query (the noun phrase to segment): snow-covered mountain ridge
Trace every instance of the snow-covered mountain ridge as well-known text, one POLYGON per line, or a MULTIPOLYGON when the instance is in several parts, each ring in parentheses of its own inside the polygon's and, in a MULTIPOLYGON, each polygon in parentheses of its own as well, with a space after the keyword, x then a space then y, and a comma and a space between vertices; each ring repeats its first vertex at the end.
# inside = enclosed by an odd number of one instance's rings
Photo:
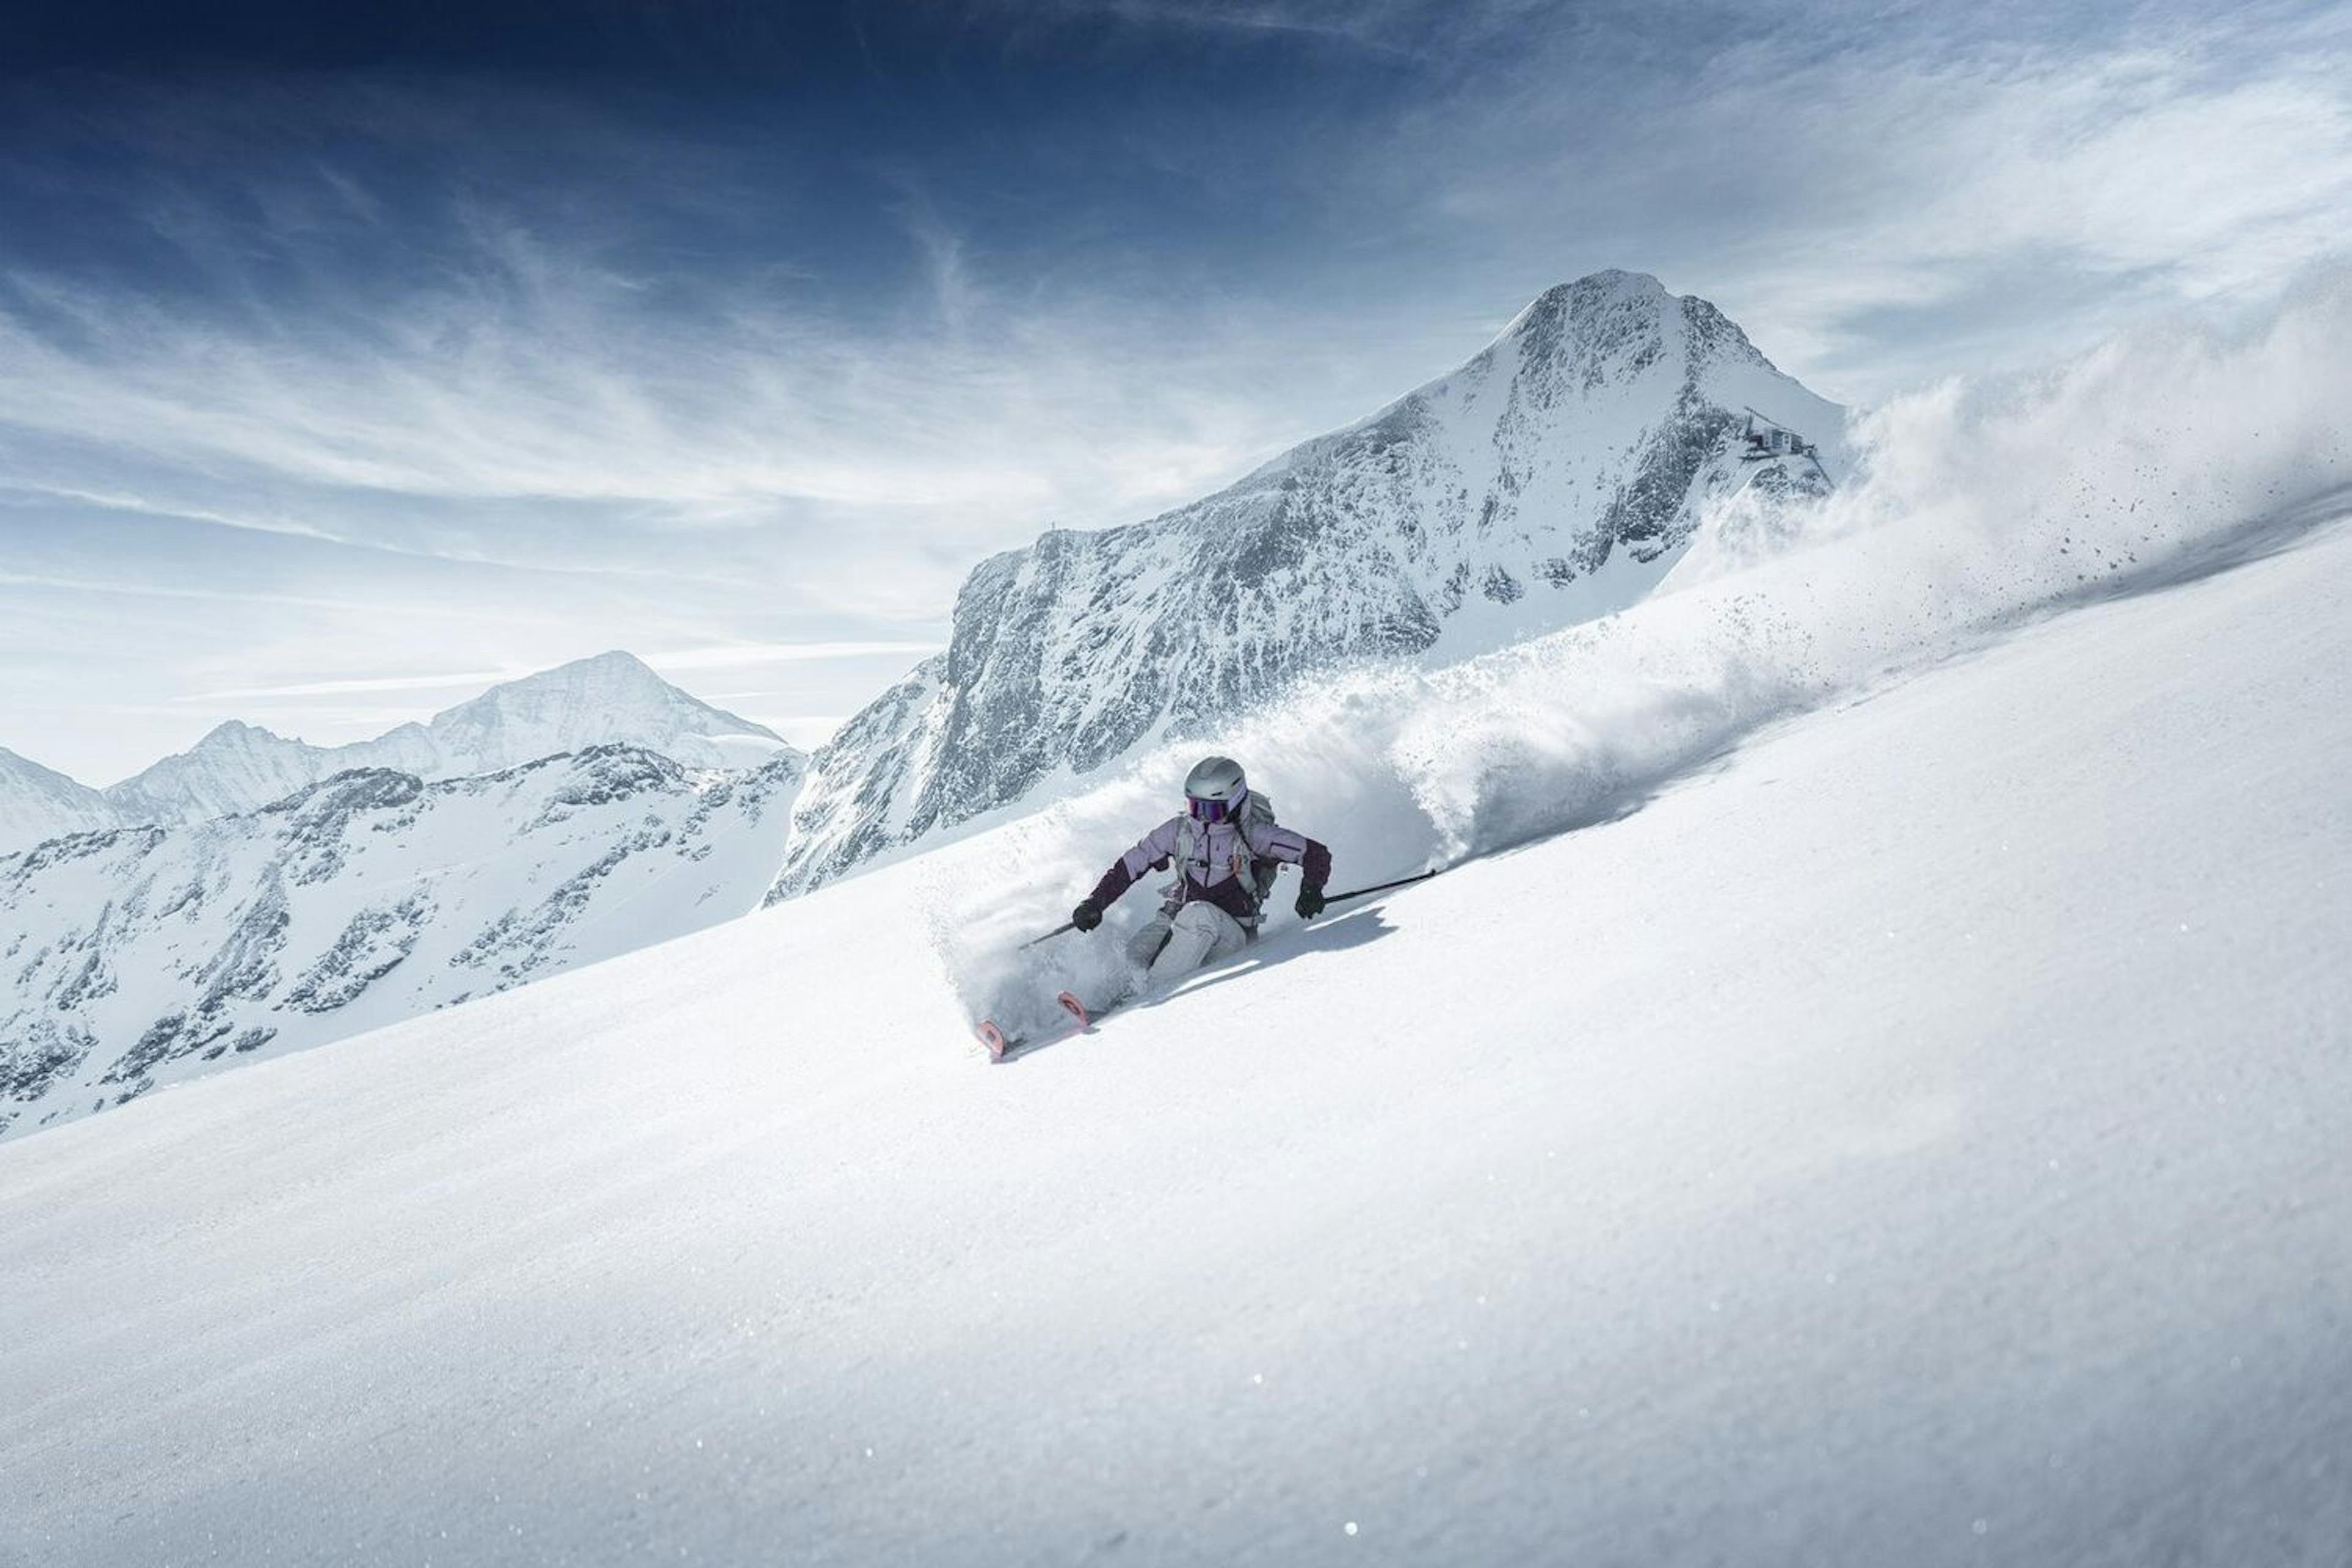
POLYGON ((218 725, 192 747, 106 789, 95 789, 0 747, 0 850, 32 845, 50 837, 106 826, 190 822, 258 808, 343 771, 383 767, 428 778, 466 777, 596 745, 635 744, 693 768, 751 769, 793 750, 772 731, 692 698, 625 652, 613 651, 503 683, 422 723, 409 722, 372 740, 323 748, 233 719, 218 725))
POLYGON ((331 747, 315 746, 237 720, 222 722, 194 746, 100 791, 0 748, 0 851, 31 846, 49 837, 103 827, 178 824, 256 810, 342 772, 383 767, 432 780, 483 773, 598 745, 633 745, 657 752, 690 768, 751 769, 793 750, 764 727, 695 699, 625 652, 612 651, 502 683, 421 723, 405 723, 375 739, 331 747))
POLYGON ((950 647, 858 715, 815 756, 775 898, 809 889, 929 834, 1017 802, 1055 775, 1086 774, 1156 736, 1206 733, 1313 673, 1361 660, 1444 662, 1625 607, 1668 573, 1712 508, 1741 497, 1818 498, 1841 466, 1844 413, 1780 373, 1706 300, 1673 296, 1648 276, 1606 271, 1545 292, 1470 362, 1351 427, 1305 443, 1213 497, 1145 521, 1097 532, 1057 531, 977 567, 958 597, 950 647), (1744 461, 1749 410, 1817 445, 1822 454, 1744 461))
POLYGON ((116 828, 55 839, 0 861, 0 1136, 55 1124, 231 1061, 301 1048, 688 932, 755 908, 781 853, 804 759, 792 751, 751 772, 696 772, 644 747, 603 746, 448 781, 377 767, 341 773, 258 810, 189 825, 116 828))
POLYGON ((91 830, 115 825, 119 815, 101 792, 0 747, 0 850, 65 834, 91 830))
POLYGON ((333 774, 356 769, 386 768, 430 779, 488 773, 557 754, 608 744, 632 745, 660 753, 689 768, 757 767, 790 749, 772 731, 697 700, 661 678, 633 655, 615 650, 500 684, 421 723, 405 723, 373 740, 320 748, 237 721, 224 722, 190 751, 163 760, 102 793, 125 825, 194 821, 260 807, 333 774))

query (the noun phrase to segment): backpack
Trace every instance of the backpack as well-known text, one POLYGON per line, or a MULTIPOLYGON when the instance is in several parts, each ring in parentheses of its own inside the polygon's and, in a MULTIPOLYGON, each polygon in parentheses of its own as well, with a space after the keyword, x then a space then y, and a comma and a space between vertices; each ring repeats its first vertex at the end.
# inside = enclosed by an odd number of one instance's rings
MULTIPOLYGON (((1249 897, 1253 913, 1241 923, 1254 934, 1264 905, 1285 862, 1249 852, 1246 847, 1259 828, 1276 826, 1275 812, 1269 801, 1254 788, 1247 791, 1235 823, 1241 836, 1241 856, 1247 858, 1248 865, 1233 868, 1249 897)), ((1164 889, 1166 900, 1162 909, 1171 913, 1181 905, 1184 890, 1184 870, 1199 854, 1201 825, 1188 814, 1180 824, 1176 881, 1164 889)))

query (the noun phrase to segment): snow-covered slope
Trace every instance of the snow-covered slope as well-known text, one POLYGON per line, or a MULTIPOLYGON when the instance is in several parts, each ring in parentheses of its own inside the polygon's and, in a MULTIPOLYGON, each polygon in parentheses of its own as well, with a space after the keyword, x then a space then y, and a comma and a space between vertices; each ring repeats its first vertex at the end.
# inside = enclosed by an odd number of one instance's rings
POLYGON ((1749 513, 1821 493, 1842 463, 1843 413, 1774 369, 1735 325, 1704 300, 1669 295, 1654 278, 1612 270, 1547 291, 1472 361, 1355 426, 1305 444, 1223 491, 1148 521, 1097 532, 1057 531, 979 566, 959 595, 949 651, 856 719, 817 758, 776 897, 807 889, 885 851, 1021 799, 1057 774, 1087 774, 1160 733, 1206 733, 1308 674, 1361 659, 1444 662, 1625 607, 1660 582, 1713 509, 1738 498, 1749 513), (1742 462, 1750 408, 1820 445, 1822 458, 1742 462))
POLYGON ((793 752, 751 773, 691 773, 668 758, 637 748, 607 745, 487 774, 432 783, 383 768, 343 773, 258 811, 177 827, 134 826, 56 839, 0 861, 0 1137, 50 1126, 189 1077, 332 1039, 708 926, 755 906, 780 854, 803 762, 793 752))
POLYGON ((113 807, 100 792, 0 747, 0 848, 114 825, 119 819, 113 807))
MULTIPOLYGON (((1532 680, 1493 698, 1525 707, 1532 752, 1490 738, 1435 768, 1340 748, 1328 787, 1292 763, 1268 783, 1319 813, 1351 873, 1446 844, 1488 847, 1581 811, 1592 826, 1465 865, 1413 893, 1270 935, 1244 965, 1003 1069, 964 1053, 962 933, 1004 912, 1001 872, 1036 846, 992 832, 659 950, 142 1101, 0 1150, 0 1561, 63 1565, 142 1561, 1465 1563, 2242 1563, 2335 1568, 2352 1532, 2352 1181, 2339 1108, 2352 1101, 2352 870, 2340 807, 2352 726, 2352 537, 2341 526, 2223 572, 2187 555, 2133 596, 2057 616, 1859 703, 1795 719, 1728 756, 1644 741, 1666 699, 1532 680), (1384 769, 1428 785, 1429 814, 1347 784, 1384 769)), ((1573 663, 1739 607, 1731 593, 1685 595, 1551 650, 1573 663)))
POLYGON ((133 823, 183 823, 257 809, 336 773, 384 767, 434 780, 490 773, 560 753, 614 743, 652 751, 690 768, 758 767, 791 749, 771 731, 692 698, 626 652, 613 651, 504 683, 423 723, 404 724, 374 740, 323 749, 236 721, 222 724, 188 752, 169 757, 103 793, 121 820, 133 823))

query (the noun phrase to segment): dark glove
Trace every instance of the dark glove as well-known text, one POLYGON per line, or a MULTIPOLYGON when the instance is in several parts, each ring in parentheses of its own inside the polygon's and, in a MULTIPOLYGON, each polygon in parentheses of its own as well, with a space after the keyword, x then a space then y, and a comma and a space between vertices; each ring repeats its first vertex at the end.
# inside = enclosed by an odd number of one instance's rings
POLYGON ((1296 900, 1295 910, 1301 919, 1310 920, 1320 914, 1326 907, 1324 889, 1318 885, 1307 884, 1302 886, 1296 900))
POLYGON ((1103 917, 1102 908, 1091 898, 1081 902, 1076 907, 1072 918, 1072 925, 1081 932, 1090 931, 1100 926, 1103 917))

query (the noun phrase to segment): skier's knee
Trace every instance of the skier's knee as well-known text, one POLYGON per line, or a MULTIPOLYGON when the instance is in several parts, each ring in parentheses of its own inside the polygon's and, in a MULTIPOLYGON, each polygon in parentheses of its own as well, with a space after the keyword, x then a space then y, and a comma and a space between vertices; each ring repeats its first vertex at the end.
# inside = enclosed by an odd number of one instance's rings
POLYGON ((1129 961, 1138 969, 1150 969, 1170 940, 1172 921, 1163 914, 1146 923, 1129 941, 1127 951, 1129 961))

